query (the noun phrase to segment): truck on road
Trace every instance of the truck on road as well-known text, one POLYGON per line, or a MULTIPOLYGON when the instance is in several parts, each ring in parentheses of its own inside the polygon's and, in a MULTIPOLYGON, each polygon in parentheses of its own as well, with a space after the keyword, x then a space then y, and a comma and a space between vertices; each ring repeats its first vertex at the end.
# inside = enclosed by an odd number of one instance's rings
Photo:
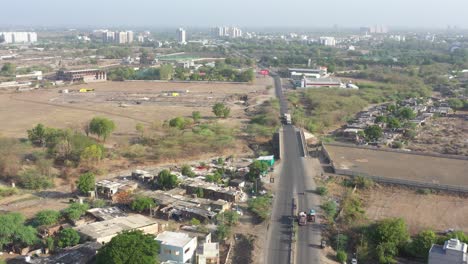
POLYGON ((308 224, 307 223, 307 215, 306 213, 301 211, 300 213, 299 211, 298 218, 298 223, 300 226, 308 224))
POLYGON ((315 220, 316 216, 316 213, 314 209, 310 209, 309 212, 308 217, 307 215, 307 220, 310 222, 315 222, 316 218, 315 220))
POLYGON ((285 124, 289 125, 292 124, 291 117, 291 115, 287 113, 286 112, 283 116, 283 120, 285 124))

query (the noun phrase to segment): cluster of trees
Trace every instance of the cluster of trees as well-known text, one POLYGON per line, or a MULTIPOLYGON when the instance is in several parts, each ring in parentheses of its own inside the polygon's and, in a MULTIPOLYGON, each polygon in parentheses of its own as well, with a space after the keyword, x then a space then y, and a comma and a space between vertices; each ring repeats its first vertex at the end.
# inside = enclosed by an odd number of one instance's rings
POLYGON ((230 113, 230 108, 225 105, 222 103, 215 103, 217 104, 213 105, 212 110, 215 115, 215 116, 220 117, 226 118, 229 117, 230 113))
POLYGON ((173 78, 174 73, 174 69, 172 65, 162 65, 158 68, 143 68, 139 70, 135 70, 131 67, 119 67, 109 70, 107 74, 108 79, 114 81, 137 80, 169 80, 173 78))
POLYGON ((13 76, 16 72, 16 65, 12 63, 6 62, 8 63, 3 64, 3 65, 0 70, 0 76, 13 76))
POLYGON ((253 137, 271 138, 280 125, 279 115, 280 117, 279 108, 280 108, 278 99, 273 99, 265 102, 259 106, 257 110, 250 120, 250 124, 246 127, 246 132, 253 137))
POLYGON ((96 51, 96 55, 103 56, 107 59, 120 59, 128 57, 132 55, 133 53, 131 49, 132 48, 127 47, 109 46, 100 48, 96 51))
POLYGON ((231 230, 232 226, 233 226, 237 225, 239 220, 239 216, 237 212, 231 211, 226 211, 222 213, 217 215, 217 224, 216 235, 219 240, 225 240, 230 236, 232 231, 231 230))
POLYGON ((269 217, 271 208, 272 201, 271 196, 267 195, 263 195, 265 196, 259 196, 255 198, 249 199, 248 203, 248 207, 251 212, 253 213, 262 221, 266 220, 269 217))
POLYGON ((201 67, 195 72, 189 76, 189 79, 195 81, 225 81, 246 82, 250 82, 254 81, 255 77, 255 73, 253 69, 239 70, 221 61, 217 61, 214 67, 201 67))

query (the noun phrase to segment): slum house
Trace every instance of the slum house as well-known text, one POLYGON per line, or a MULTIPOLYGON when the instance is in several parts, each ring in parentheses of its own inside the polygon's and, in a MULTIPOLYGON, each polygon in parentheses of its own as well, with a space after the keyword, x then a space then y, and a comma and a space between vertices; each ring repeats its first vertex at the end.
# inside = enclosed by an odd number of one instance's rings
POLYGON ((153 183, 156 177, 155 175, 149 172, 142 170, 136 170, 131 173, 132 178, 145 183, 153 183))
POLYGON ((241 196, 242 192, 232 187, 222 187, 217 185, 217 184, 205 182, 205 181, 197 179, 188 179, 183 182, 180 186, 186 190, 188 194, 196 194, 198 190, 202 190, 204 198, 215 200, 221 199, 230 202, 237 202, 241 196))
POLYGON ((104 221, 109 220, 120 217, 127 217, 128 215, 117 207, 106 207, 104 208, 93 208, 86 211, 87 214, 92 216, 93 217, 98 221, 104 221))
MULTIPOLYGON (((195 218, 201 221, 210 220, 214 218, 218 212, 222 212, 230 208, 230 203, 222 200, 213 201, 208 199, 188 197, 178 194, 182 191, 176 193, 164 192, 160 190, 155 191, 149 191, 141 192, 140 194, 154 199, 159 206, 153 210, 152 214, 168 219, 172 218, 178 220, 195 218)), ((175 188, 180 190, 179 188, 175 188)))
POLYGON ((86 242, 86 243, 63 249, 58 249, 57 248, 58 252, 50 256, 46 257, 38 257, 24 256, 15 258, 8 261, 8 263, 17 264, 87 264, 94 263, 97 252, 102 246, 100 243, 94 242, 86 242))
POLYGON ((123 179, 111 180, 103 180, 96 183, 96 196, 99 198, 106 198, 111 199, 116 193, 121 192, 126 192, 130 193, 137 189, 138 188, 138 184, 134 182, 124 178, 123 179))
POLYGON ((126 217, 118 217, 113 219, 82 225, 74 228, 80 235, 84 240, 95 241, 103 244, 108 242, 115 236, 124 231, 131 230, 140 230, 147 234, 154 234, 158 233, 158 223, 154 219, 143 216, 143 215, 136 214, 134 215, 130 215, 126 217))

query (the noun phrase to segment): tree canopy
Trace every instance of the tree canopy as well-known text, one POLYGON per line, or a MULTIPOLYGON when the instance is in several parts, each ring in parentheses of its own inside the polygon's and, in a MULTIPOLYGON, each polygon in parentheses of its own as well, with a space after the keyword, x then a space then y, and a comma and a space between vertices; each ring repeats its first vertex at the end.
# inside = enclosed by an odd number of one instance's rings
POLYGON ((213 113, 218 117, 222 117, 226 118, 229 117, 230 112, 230 108, 226 106, 222 103, 216 103, 212 108, 213 113))
POLYGON ((57 241, 57 245, 62 248, 66 247, 73 246, 79 243, 80 239, 80 237, 77 231, 71 228, 65 228, 59 232, 57 241))
POLYGON ((112 240, 100 249, 96 257, 96 264, 155 264, 159 263, 158 259, 159 247, 158 243, 154 240, 154 236, 147 234, 143 234, 143 232, 138 230, 133 231, 126 231, 112 238, 112 240))
POLYGON ((51 225, 55 224, 59 221, 61 214, 60 216, 60 212, 52 210, 42 210, 36 214, 33 221, 35 225, 39 226, 46 225, 51 225))
POLYGON ((149 197, 142 196, 138 196, 132 201, 131 205, 131 209, 136 211, 138 212, 142 212, 146 210, 148 210, 156 205, 153 199, 149 197))
POLYGON ((95 117, 90 121, 89 128, 90 133, 97 135, 99 138, 103 138, 104 142, 107 139, 110 134, 114 131, 116 127, 114 122, 111 120, 106 118, 100 117, 95 117))
POLYGON ((366 139, 370 141, 375 141, 382 137, 382 131, 381 127, 380 127, 376 125, 371 125, 373 126, 368 126, 364 131, 366 139))
POLYGON ((158 184, 163 190, 171 189, 175 188, 178 184, 178 180, 176 175, 172 174, 171 174, 169 170, 165 169, 166 170, 162 170, 158 175, 158 184))
POLYGON ((83 194, 89 194, 89 192, 94 190, 95 186, 95 176, 93 173, 89 172, 82 174, 79 178, 77 182, 77 187, 79 191, 83 194))
POLYGON ((16 245, 23 246, 32 245, 37 242, 37 231, 33 227, 25 225, 25 220, 24 216, 19 213, 14 212, 0 215, 0 249, 7 245, 16 245))
POLYGON ((267 172, 268 168, 268 164, 264 162, 257 160, 254 161, 254 162, 249 165, 249 172, 247 176, 250 181, 254 181, 259 178, 263 173, 267 172))

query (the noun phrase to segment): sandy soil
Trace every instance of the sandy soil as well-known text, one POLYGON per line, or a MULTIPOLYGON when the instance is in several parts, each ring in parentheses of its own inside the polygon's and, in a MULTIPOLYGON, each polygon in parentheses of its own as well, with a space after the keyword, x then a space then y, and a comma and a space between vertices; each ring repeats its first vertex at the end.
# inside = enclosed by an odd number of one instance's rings
POLYGON ((430 228, 437 231, 442 231, 451 228, 468 232, 468 198, 444 194, 419 194, 414 190, 395 187, 389 187, 379 188, 377 187, 372 190, 368 191, 363 194, 366 206, 365 210, 368 218, 372 220, 378 220, 391 217, 399 217, 404 218, 410 230, 413 233, 430 228))

